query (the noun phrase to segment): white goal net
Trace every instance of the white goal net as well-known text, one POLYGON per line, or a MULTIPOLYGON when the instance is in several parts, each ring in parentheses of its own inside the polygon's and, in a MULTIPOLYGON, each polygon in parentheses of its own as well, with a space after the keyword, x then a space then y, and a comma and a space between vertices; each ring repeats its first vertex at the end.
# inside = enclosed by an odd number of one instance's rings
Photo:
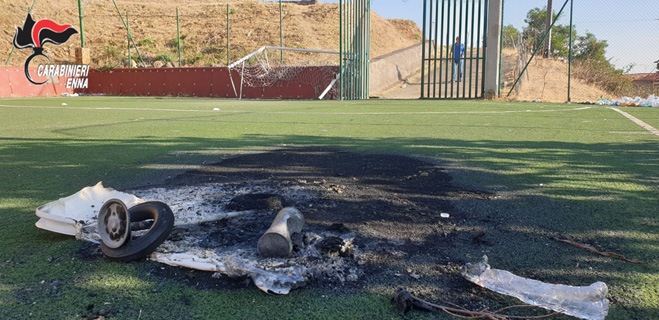
POLYGON ((330 99, 338 97, 338 87, 337 82, 339 70, 339 51, 333 51, 264 46, 228 66, 230 77, 234 92, 239 99, 243 97, 243 88, 272 87, 287 82, 293 82, 313 87, 316 99, 330 99))

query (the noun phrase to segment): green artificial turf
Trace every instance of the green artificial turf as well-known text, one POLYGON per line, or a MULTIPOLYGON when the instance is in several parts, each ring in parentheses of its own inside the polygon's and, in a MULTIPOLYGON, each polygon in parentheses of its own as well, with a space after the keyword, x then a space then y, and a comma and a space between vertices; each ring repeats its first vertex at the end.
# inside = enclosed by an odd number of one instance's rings
MULTIPOLYGON (((192 319, 196 318, 257 319, 395 319, 400 318, 388 300, 396 288, 367 288, 361 294, 334 294, 332 290, 307 287, 285 296, 266 295, 251 286, 243 290, 197 290, 168 280, 155 292, 163 279, 145 275, 144 269, 161 267, 150 261, 126 264, 85 260, 74 254, 83 244, 77 240, 35 228, 35 208, 103 180, 105 186, 122 189, 156 183, 193 165, 217 162, 226 156, 287 145, 330 146, 358 152, 396 153, 437 159, 455 172, 455 183, 525 199, 501 203, 501 209, 515 214, 501 216, 516 222, 519 235, 532 235, 540 230, 557 231, 646 263, 638 265, 596 256, 577 248, 570 248, 582 265, 595 265, 597 277, 589 280, 605 279, 614 298, 608 319, 659 319, 659 138, 607 107, 558 104, 475 101, 247 101, 182 98, 74 97, 68 98, 0 99, 0 319, 71 319, 97 316, 100 310, 113 310, 120 319, 192 319), (537 212, 540 205, 544 213, 525 220, 524 212, 537 212)), ((499 258, 502 268, 518 264, 536 267, 538 274, 564 272, 541 264, 552 259, 537 252, 533 258, 520 261, 510 251, 499 258)), ((659 127, 659 109, 623 109, 652 126, 659 127)))

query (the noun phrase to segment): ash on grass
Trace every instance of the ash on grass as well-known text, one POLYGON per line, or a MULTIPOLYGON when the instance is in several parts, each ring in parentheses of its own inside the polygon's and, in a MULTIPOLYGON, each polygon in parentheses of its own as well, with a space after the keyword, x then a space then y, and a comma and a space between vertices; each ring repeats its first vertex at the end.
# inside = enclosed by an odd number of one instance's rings
MULTIPOLYGON (((359 154, 320 148, 291 148, 264 153, 243 155, 176 176, 158 187, 140 188, 128 191, 146 200, 158 200, 168 203, 177 218, 177 225, 166 242, 159 248, 158 252, 175 252, 183 247, 195 246, 199 252, 211 251, 220 256, 235 254, 266 270, 273 270, 299 265, 305 266, 310 280, 309 286, 336 287, 349 291, 358 290, 378 283, 406 279, 421 283, 424 276, 404 265, 422 256, 428 263, 440 257, 438 239, 452 237, 456 230, 456 224, 451 219, 441 218, 440 213, 451 212, 454 219, 460 216, 444 197, 449 193, 473 194, 452 186, 450 177, 440 166, 409 157, 394 155, 359 154), (295 251, 289 259, 260 259, 256 253, 256 242, 269 226, 277 212, 278 206, 242 211, 240 215, 226 219, 203 222, 205 217, 226 215, 227 209, 255 209, 235 205, 231 200, 252 194, 269 194, 279 196, 281 206, 294 205, 305 215, 306 223, 301 235, 294 235, 295 251)), ((201 282, 184 280, 199 287, 205 287, 201 282)), ((243 287, 242 280, 232 280, 239 282, 238 287, 243 287)), ((181 275, 190 274, 185 272, 174 272, 181 275)))
MULTIPOLYGON (((519 275, 547 282, 577 285, 587 285, 597 280, 593 272, 583 269, 570 273, 537 273, 533 271, 549 268, 562 269, 573 262, 558 259, 560 246, 547 240, 542 226, 529 226, 538 233, 511 232, 499 202, 512 203, 498 194, 466 189, 453 183, 451 177, 441 165, 405 156, 381 154, 360 154, 324 148, 306 147, 283 149, 261 153, 241 155, 176 176, 155 187, 151 186, 129 191, 146 200, 160 200, 169 204, 177 216, 184 216, 191 221, 209 212, 226 212, 232 198, 246 194, 265 193, 279 195, 284 203, 295 205, 305 216, 306 223, 301 235, 294 236, 296 247, 292 257, 285 259, 261 259, 256 254, 257 241, 270 225, 278 208, 252 210, 245 214, 217 221, 177 226, 161 249, 175 251, 178 243, 193 243, 201 250, 220 252, 233 252, 265 269, 273 270, 299 265, 307 267, 308 287, 331 289, 332 293, 366 292, 391 295, 396 288, 404 287, 420 297, 450 301, 471 309, 494 308, 514 304, 514 300, 475 286, 462 278, 459 271, 465 263, 474 261, 484 254, 488 254, 494 267, 511 270, 519 275)), ((155 265, 148 273, 199 288, 212 290, 250 287, 249 279, 211 278, 212 273, 155 265)))

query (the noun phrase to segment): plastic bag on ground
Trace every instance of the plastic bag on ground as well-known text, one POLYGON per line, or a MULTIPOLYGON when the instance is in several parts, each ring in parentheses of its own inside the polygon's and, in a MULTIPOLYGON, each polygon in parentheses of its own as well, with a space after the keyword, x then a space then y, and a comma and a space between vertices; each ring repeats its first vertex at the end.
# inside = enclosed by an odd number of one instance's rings
POLYGON ((659 97, 652 94, 646 99, 639 97, 632 98, 630 97, 623 97, 617 100, 612 99, 608 99, 603 97, 596 101, 595 104, 603 106, 622 106, 645 107, 652 107, 656 108, 659 107, 659 97))

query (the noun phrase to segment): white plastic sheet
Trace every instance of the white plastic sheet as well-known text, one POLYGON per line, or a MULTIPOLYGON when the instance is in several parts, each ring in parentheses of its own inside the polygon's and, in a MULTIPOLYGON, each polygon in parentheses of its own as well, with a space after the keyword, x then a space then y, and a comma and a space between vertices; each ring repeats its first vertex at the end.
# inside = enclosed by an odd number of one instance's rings
POLYGON ((103 186, 101 181, 94 186, 86 187, 74 194, 46 204, 38 207, 35 214, 40 218, 35 225, 42 229, 67 235, 75 236, 80 234, 81 228, 88 224, 95 223, 99 211, 104 203, 111 199, 118 199, 124 202, 127 207, 131 207, 144 201, 133 195, 121 192, 103 186))

